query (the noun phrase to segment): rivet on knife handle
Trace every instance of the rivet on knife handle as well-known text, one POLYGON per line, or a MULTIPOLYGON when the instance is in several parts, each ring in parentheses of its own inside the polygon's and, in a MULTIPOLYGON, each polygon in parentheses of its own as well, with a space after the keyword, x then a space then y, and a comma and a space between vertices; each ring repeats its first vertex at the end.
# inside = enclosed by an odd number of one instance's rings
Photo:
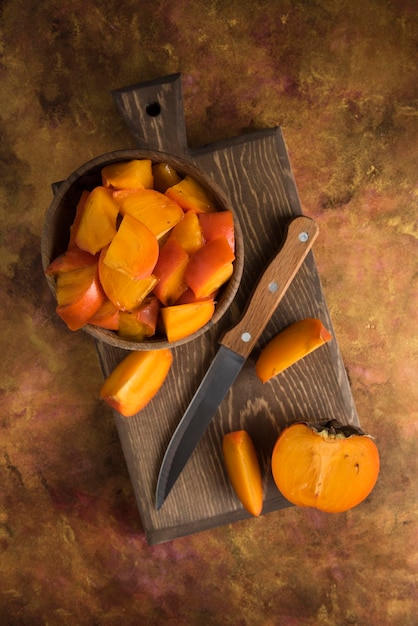
POLYGON ((221 344, 247 358, 287 290, 297 272, 313 245, 318 235, 319 230, 317 224, 310 218, 301 216, 295 218, 290 222, 284 244, 267 267, 260 279, 251 297, 245 312, 238 323, 224 334, 220 341, 221 344))
POLYGON ((157 482, 156 497, 156 510, 160 508, 174 485, 200 439, 206 430, 212 418, 243 366, 254 345, 277 307, 318 235, 318 229, 314 221, 302 215, 293 219, 289 225, 284 243, 259 280, 248 305, 240 321, 221 338, 219 349, 179 423, 167 447, 161 466, 157 482))

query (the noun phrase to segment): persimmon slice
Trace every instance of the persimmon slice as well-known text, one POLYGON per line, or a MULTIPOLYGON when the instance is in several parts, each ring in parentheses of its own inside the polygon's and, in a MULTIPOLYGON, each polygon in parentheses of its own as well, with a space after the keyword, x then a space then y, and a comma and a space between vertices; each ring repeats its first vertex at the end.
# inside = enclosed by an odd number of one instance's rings
POLYGON ((262 510, 263 504, 263 492, 262 477, 259 463, 256 451, 252 440, 247 431, 243 430, 231 432, 226 434, 223 439, 223 454, 225 466, 230 480, 236 494, 239 499, 248 512, 255 516, 259 516, 262 510))
POLYGON ((119 327, 119 311, 117 307, 107 298, 100 307, 93 316, 93 317, 88 320, 88 323, 108 330, 112 330, 117 331, 119 327))
POLYGON ((119 336, 125 339, 133 341, 142 341, 147 338, 151 337, 155 334, 156 330, 160 306, 156 297, 149 297, 141 305, 134 310, 121 312, 119 316, 119 327, 118 332, 119 336))
POLYGON ((225 236, 222 236, 209 242, 194 253, 191 257, 185 272, 185 280, 187 284, 193 291, 198 299, 205 298, 220 287, 232 276, 233 270, 233 261, 235 257, 225 236))
POLYGON ((121 310, 131 311, 137 307, 153 289, 158 281, 157 277, 153 274, 141 279, 136 279, 116 269, 114 269, 105 263, 105 257, 108 250, 108 246, 101 251, 99 258, 99 275, 102 286, 105 293, 114 306, 121 310))
POLYGON ((165 192, 167 188, 176 184, 181 181, 181 177, 174 168, 167 163, 163 162, 153 164, 152 170, 154 178, 154 189, 163 193, 165 192))
POLYGON ((111 164, 103 168, 101 172, 103 186, 110 187, 114 189, 149 188, 153 188, 152 162, 148 159, 136 159, 132 160, 111 164))
POLYGON ((187 288, 184 278, 186 268, 189 261, 189 256, 175 239, 169 238, 161 248, 158 260, 153 272, 159 281, 154 288, 154 293, 163 305, 167 306, 175 303, 181 295, 187 288))
MULTIPOLYGON (((205 241, 197 214, 193 211, 189 211, 185 213, 184 218, 175 225, 170 234, 169 238, 175 239, 185 251, 189 255, 191 255, 204 245, 205 241)), ((203 215, 215 215, 211 213, 209 214, 200 214, 203 215)))
POLYGON ((97 255, 93 255, 75 246, 73 246, 57 257, 52 261, 46 269, 45 273, 50 276, 56 276, 60 273, 82 268, 97 263, 97 255))
POLYGON ((136 279, 140 279, 150 276, 158 260, 159 250, 158 240, 148 227, 129 215, 125 215, 122 220, 118 230, 111 242, 103 259, 104 263, 110 267, 136 279))
POLYGON ((84 211, 87 199, 90 193, 88 190, 83 190, 80 197, 76 207, 76 212, 74 220, 70 228, 70 235, 69 239, 68 248, 69 249, 75 246, 75 239, 81 219, 82 215, 84 211))
POLYGON ((96 186, 90 193, 86 200, 80 215, 80 219, 74 239, 74 243, 80 248, 94 255, 110 242, 116 233, 116 223, 119 210, 118 204, 114 200, 110 191, 102 186, 96 186))
POLYGON ((319 319, 315 318, 306 318, 293 323, 288 326, 274 337, 262 350, 256 362, 256 373, 262 382, 266 382, 332 339, 332 336, 319 319))
POLYGON ((189 336, 204 326, 213 317, 215 306, 214 300, 206 300, 192 303, 169 306, 161 308, 161 317, 165 333, 170 342, 174 342, 189 336))
POLYGON ((166 195, 178 203, 185 211, 192 210, 198 213, 216 211, 217 208, 211 196, 201 184, 191 176, 186 175, 180 182, 175 185, 170 187, 165 191, 166 195))
POLYGON ((184 214, 182 208, 174 201, 159 192, 152 189, 146 189, 142 190, 136 190, 130 193, 115 192, 114 196, 120 208, 121 215, 130 215, 147 226, 155 236, 159 239, 178 223, 182 220, 184 214))
POLYGON ((235 243, 234 222, 232 212, 228 210, 223 211, 219 211, 208 213, 203 213, 199 214, 199 221, 205 241, 209 242, 221 236, 225 236, 233 252, 235 249, 235 243))
POLYGON ((98 274, 97 263, 83 268, 61 273, 58 275, 56 283, 56 291, 57 303, 56 312, 67 325, 69 329, 74 331, 79 329, 87 323, 105 301, 105 295, 100 283, 98 274))
POLYGON ((100 397, 123 416, 129 417, 140 411, 149 403, 159 390, 166 379, 172 363, 173 357, 170 349, 159 349, 161 350, 133 351, 119 363, 102 385, 100 392, 100 397))

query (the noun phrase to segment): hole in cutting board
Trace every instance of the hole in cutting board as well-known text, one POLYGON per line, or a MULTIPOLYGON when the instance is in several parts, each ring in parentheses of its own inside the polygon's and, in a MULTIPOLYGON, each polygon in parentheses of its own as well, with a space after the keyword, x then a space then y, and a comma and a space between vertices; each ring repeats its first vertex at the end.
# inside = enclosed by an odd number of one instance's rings
POLYGON ((159 103, 157 102, 152 102, 146 106, 146 113, 151 117, 155 117, 159 115, 161 111, 161 107, 159 103))

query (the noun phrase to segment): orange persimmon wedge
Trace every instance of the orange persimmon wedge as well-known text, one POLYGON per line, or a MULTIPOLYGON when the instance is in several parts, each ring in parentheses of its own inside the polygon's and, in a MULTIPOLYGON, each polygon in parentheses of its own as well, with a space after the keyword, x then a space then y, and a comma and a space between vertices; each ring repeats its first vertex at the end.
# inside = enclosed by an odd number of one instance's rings
POLYGON ((154 189, 163 193, 165 192, 167 188, 173 186, 181 181, 181 177, 174 168, 167 163, 163 162, 155 163, 152 167, 152 171, 154 179, 154 189))
POLYGON ((72 246, 53 260, 48 266, 44 272, 49 276, 56 276, 60 273, 82 268, 97 263, 97 255, 92 255, 76 246, 72 246))
POLYGON ((119 327, 119 309, 107 298, 100 307, 92 317, 88 321, 88 323, 108 330, 112 330, 117 331, 119 327))
POLYGON ((220 287, 232 276, 233 270, 233 261, 235 257, 225 236, 221 236, 207 243, 195 252, 191 257, 186 269, 185 276, 185 280, 187 284, 193 291, 198 299, 205 298, 220 287))
POLYGON ((256 362, 256 373, 260 380, 264 383, 280 373, 304 357, 330 340, 332 336, 319 319, 313 318, 306 318, 290 325, 273 338, 262 350, 256 362))
POLYGON ((123 416, 130 417, 145 407, 157 393, 166 379, 172 363, 173 357, 170 349, 160 349, 162 350, 133 351, 118 364, 105 381, 100 390, 100 397, 123 416))
POLYGON ((190 176, 185 176, 180 182, 166 189, 165 194, 179 204, 185 211, 192 210, 198 213, 216 211, 217 208, 212 198, 202 185, 196 180, 190 176))
POLYGON ((215 304, 213 300, 205 300, 192 303, 169 306, 161 308, 160 312, 164 331, 169 341, 174 342, 189 336, 204 326, 212 318, 215 308, 215 304))
POLYGON ((158 280, 154 288, 154 293, 163 305, 167 306, 175 303, 181 295, 187 288, 184 278, 185 271, 189 260, 189 256, 175 239, 169 238, 161 248, 158 260, 153 272, 158 280))
POLYGON ((228 433, 224 436, 222 445, 224 461, 228 476, 236 494, 239 499, 248 512, 254 516, 259 516, 262 510, 263 504, 263 489, 261 471, 256 451, 252 440, 246 430, 240 430, 228 433))
POLYGON ((232 212, 228 210, 219 211, 207 213, 199 213, 199 220, 205 241, 209 242, 221 236, 225 236, 233 252, 235 249, 235 243, 234 222, 232 212))
POLYGON ((56 312, 67 325, 69 329, 74 331, 79 329, 87 323, 93 316, 104 302, 106 297, 100 283, 98 273, 97 262, 96 264, 58 274, 56 284, 56 291, 57 303, 56 312))
MULTIPOLYGON (((183 219, 176 224, 169 235, 169 239, 175 239, 186 252, 191 255, 204 245, 205 241, 197 214, 193 211, 187 211, 185 214, 183 219)), ((215 213, 202 214, 200 215, 214 215, 215 213)))
POLYGON ((142 341, 147 338, 151 337, 155 334, 156 330, 160 306, 156 297, 151 297, 144 300, 134 311, 124 311, 119 313, 119 323, 118 334, 121 338, 133 341, 142 341))
POLYGON ((118 309, 130 311, 136 308, 152 290, 156 285, 158 281, 157 277, 153 273, 141 279, 136 279, 129 276, 121 271, 114 269, 105 263, 105 257, 107 253, 108 247, 104 247, 100 254, 98 264, 100 280, 104 291, 108 298, 118 309))
POLYGON ((133 159, 133 160, 116 163, 105 166, 101 172, 103 186, 115 189, 149 188, 153 188, 152 162, 148 159, 133 159))
POLYGON ((125 215, 122 220, 118 230, 111 242, 104 257, 103 262, 110 267, 136 279, 140 279, 150 276, 158 260, 159 250, 158 240, 148 227, 129 215, 125 215))
POLYGON ((94 255, 98 252, 112 240, 116 233, 116 222, 119 211, 119 207, 109 190, 101 186, 96 186, 89 194, 85 201, 84 207, 81 212, 78 226, 74 236, 74 243, 80 248, 94 255))
POLYGON ((138 189, 131 193, 115 192, 113 195, 119 206, 122 215, 130 215, 147 226, 155 236, 159 239, 178 223, 183 219, 184 212, 178 204, 165 195, 153 189, 146 189, 142 190, 138 189))

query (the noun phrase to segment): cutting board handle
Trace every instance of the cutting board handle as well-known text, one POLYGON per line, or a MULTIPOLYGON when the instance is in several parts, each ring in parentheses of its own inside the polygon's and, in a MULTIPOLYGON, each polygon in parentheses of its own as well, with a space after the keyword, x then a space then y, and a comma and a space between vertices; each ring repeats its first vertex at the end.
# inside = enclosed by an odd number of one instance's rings
POLYGON ((139 148, 162 151, 178 156, 187 156, 188 150, 184 112, 181 73, 175 74, 112 91, 112 96, 129 129, 137 142, 139 148))

